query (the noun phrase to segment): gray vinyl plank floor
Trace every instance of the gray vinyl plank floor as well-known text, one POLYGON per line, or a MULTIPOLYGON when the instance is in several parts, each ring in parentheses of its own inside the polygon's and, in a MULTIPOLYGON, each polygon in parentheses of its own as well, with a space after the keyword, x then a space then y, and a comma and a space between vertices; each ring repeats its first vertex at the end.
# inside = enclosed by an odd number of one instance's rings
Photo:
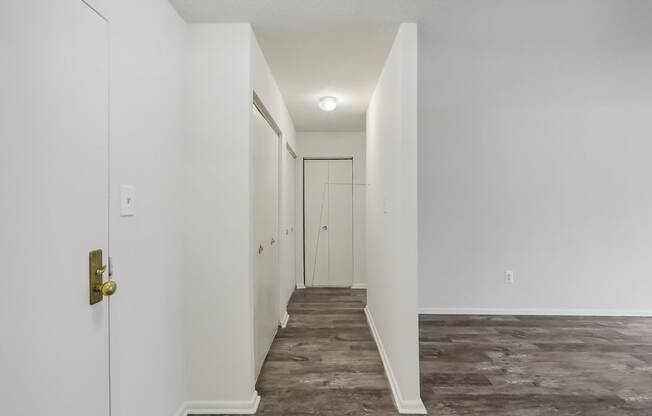
POLYGON ((366 304, 366 290, 356 289, 307 288, 295 291, 288 306, 290 318, 287 328, 279 330, 264 364, 257 385, 257 389, 262 398, 258 414, 271 416, 292 415, 321 415, 325 416, 354 415, 396 415, 381 359, 367 324, 363 309, 366 304))
POLYGON ((446 416, 456 415, 557 416, 652 416, 652 319, 623 317, 513 316, 447 316, 421 315, 420 320, 420 357, 422 398, 430 414, 446 416))
MULTIPOLYGON (((441 416, 652 416, 652 318, 549 317, 531 316, 465 316, 423 315, 419 317, 420 347, 421 395, 430 415, 441 416)), ((262 398, 258 414, 270 416, 292 415, 375 415, 380 416, 397 415, 378 351, 368 328, 363 310, 366 300, 366 290, 315 288, 296 290, 287 309, 291 317, 287 328, 280 329, 263 366, 257 387, 262 398)))

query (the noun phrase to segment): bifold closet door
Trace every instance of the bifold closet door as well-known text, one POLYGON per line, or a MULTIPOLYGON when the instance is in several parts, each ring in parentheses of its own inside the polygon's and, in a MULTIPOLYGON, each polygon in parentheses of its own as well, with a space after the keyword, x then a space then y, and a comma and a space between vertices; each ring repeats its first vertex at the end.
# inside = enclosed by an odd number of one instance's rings
POLYGON ((305 257, 305 286, 351 287, 353 280, 353 218, 352 159, 344 160, 304 160, 304 205, 305 237, 304 241, 305 257))
POLYGON ((328 225, 329 241, 329 286, 345 287, 352 286, 353 280, 353 209, 352 176, 352 160, 330 160, 329 165, 329 188, 328 192, 329 208, 329 221, 328 225))
POLYGON ((278 136, 263 117, 258 110, 253 108, 254 129, 254 245, 254 330, 256 375, 258 375, 278 328, 280 284, 278 245, 278 136))
POLYGON ((329 235, 327 231, 328 213, 328 178, 329 160, 304 160, 304 227, 305 239, 304 243, 305 259, 305 286, 329 286, 329 264, 328 259, 329 235))
MULTIPOLYGON (((288 294, 291 294, 296 284, 296 252, 295 229, 295 209, 296 201, 295 194, 296 180, 295 176, 296 168, 296 156, 287 149, 282 149, 285 153, 285 163, 284 176, 285 190, 283 194, 284 201, 282 215, 285 215, 281 229, 281 260, 282 264, 281 271, 281 300, 286 302, 288 294)), ((282 320, 286 311, 286 305, 281 302, 280 307, 280 314, 282 320)))

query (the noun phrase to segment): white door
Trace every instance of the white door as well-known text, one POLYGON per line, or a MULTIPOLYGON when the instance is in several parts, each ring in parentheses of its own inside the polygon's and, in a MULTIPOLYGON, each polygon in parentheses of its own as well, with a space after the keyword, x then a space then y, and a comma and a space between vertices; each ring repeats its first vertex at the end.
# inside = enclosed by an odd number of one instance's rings
MULTIPOLYGON (((285 149, 284 186, 284 209, 281 211, 284 213, 283 224, 281 228, 281 253, 282 265, 281 270, 282 294, 281 299, 287 302, 289 296, 296 286, 296 247, 294 227, 295 225, 295 214, 296 200, 295 193, 296 184, 295 180, 296 162, 296 155, 288 148, 285 149)), ((286 311, 286 304, 280 304, 281 319, 283 319, 286 311)))
POLYGON ((353 282, 353 193, 352 160, 314 160, 306 159, 304 163, 304 207, 305 235, 304 242, 305 282, 306 286, 318 286, 351 287, 353 282))
POLYGON ((254 143, 254 241, 255 245, 254 262, 254 329, 256 376, 258 375, 277 331, 279 322, 279 297, 280 291, 278 253, 278 146, 278 136, 255 107, 253 111, 254 143))
POLYGON ((108 299, 93 305, 89 303, 89 251, 102 249, 106 265, 108 252, 108 23, 80 0, 3 0, 0 4, 0 48, 2 52, 0 110, 0 401, 2 414, 17 416, 48 415, 83 416, 109 415, 108 299))

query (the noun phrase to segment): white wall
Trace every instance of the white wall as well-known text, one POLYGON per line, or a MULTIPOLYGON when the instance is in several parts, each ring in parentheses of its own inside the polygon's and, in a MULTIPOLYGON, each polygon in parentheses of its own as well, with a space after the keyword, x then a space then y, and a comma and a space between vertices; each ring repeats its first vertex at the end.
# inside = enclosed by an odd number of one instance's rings
POLYGON ((296 194, 296 226, 297 250, 296 255, 297 285, 302 286, 304 282, 303 259, 303 157, 353 157, 354 195, 354 248, 354 272, 353 281, 354 287, 366 287, 365 211, 366 155, 366 140, 364 132, 298 132, 297 137, 296 194))
POLYGON ((110 90, 111 176, 111 220, 110 244, 119 290, 111 300, 112 411, 114 415, 172 415, 185 398, 185 358, 184 354, 182 245, 180 241, 181 199, 181 157, 184 138, 182 109, 186 24, 165 0, 115 0, 110 3, 111 71, 110 90), (136 186, 136 216, 120 217, 120 183, 136 186))
MULTIPOLYGON (((282 133, 279 145, 279 207, 279 229, 284 230, 293 226, 287 223, 289 207, 287 201, 289 188, 294 186, 294 183, 287 183, 286 172, 286 160, 289 156, 286 150, 287 143, 296 151, 295 128, 282 96, 264 56, 252 31, 251 63, 252 73, 251 83, 252 87, 276 122, 282 133)), ((290 266, 295 258, 294 253, 287 248, 295 245, 290 240, 295 238, 296 233, 286 235, 279 231, 280 251, 279 263, 281 267, 280 274, 281 279, 280 286, 281 292, 279 320, 282 320, 286 312, 286 307, 295 287, 295 269, 290 266)))
POLYGON ((218 407, 220 399, 245 403, 254 396, 253 309, 252 277, 251 170, 250 120, 252 100, 250 83, 251 45, 251 27, 247 24, 217 24, 213 25, 189 25, 186 113, 187 119, 185 165, 186 169, 185 216, 186 242, 186 341, 188 373, 188 399, 192 401, 211 401, 207 407, 218 407))
POLYGON ((417 294, 418 279, 417 236, 417 91, 417 24, 402 24, 372 97, 367 113, 367 170, 366 229, 368 296, 367 314, 382 356, 398 409, 406 413, 426 413, 420 398, 419 375, 417 294))
MULTIPOLYGON (((165 0, 118 1, 92 3, 110 18, 110 247, 119 291, 111 301, 111 355, 113 415, 173 415, 187 399, 190 409, 205 408, 243 410, 255 406, 251 264, 251 148, 250 141, 251 93, 253 84, 283 130, 285 141, 294 145, 294 127, 277 88, 253 38, 250 25, 187 25, 165 0), (136 216, 120 217, 120 184, 136 186, 136 216)), ((287 277, 286 299, 294 286, 294 276, 287 277)))
POLYGON ((419 188, 420 306, 434 312, 571 313, 608 314, 651 313, 652 267, 652 163, 652 75, 652 7, 645 1, 458 2, 444 1, 420 28, 419 83, 419 188), (516 284, 504 285, 503 271, 514 270, 516 284))

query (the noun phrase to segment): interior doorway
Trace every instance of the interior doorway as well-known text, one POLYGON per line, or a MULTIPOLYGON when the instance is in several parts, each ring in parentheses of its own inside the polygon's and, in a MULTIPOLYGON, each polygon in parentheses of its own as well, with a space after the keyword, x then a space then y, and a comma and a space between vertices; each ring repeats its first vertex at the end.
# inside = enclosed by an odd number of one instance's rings
POLYGON ((353 283, 354 266, 353 237, 353 206, 353 158, 303 158, 303 217, 304 283, 306 287, 351 287, 353 283))

